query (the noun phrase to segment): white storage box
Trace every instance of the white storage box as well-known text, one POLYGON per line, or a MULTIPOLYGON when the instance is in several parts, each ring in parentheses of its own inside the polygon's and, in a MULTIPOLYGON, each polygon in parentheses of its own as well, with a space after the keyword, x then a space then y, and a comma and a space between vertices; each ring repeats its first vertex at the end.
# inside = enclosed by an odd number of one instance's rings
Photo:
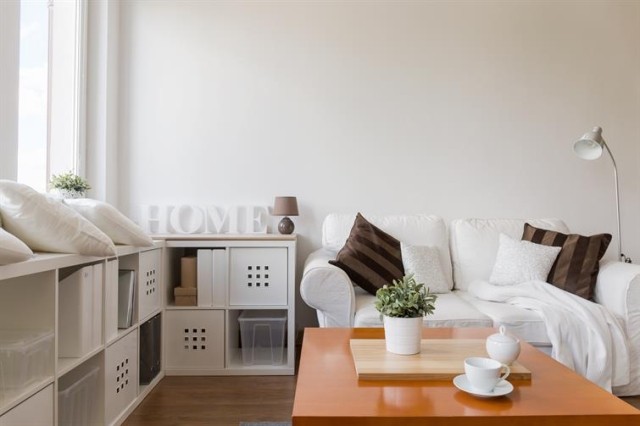
POLYGON ((279 365, 283 363, 284 344, 286 329, 287 311, 244 310, 240 315, 238 319, 240 325, 243 363, 246 365, 279 365))
POLYGON ((17 393, 28 386, 53 375, 53 363, 54 335, 52 331, 47 332, 31 331, 0 330, 0 396, 9 393, 17 393))
POLYGON ((135 400, 138 393, 138 330, 135 329, 108 347, 105 352, 105 424, 110 425, 120 419, 125 409, 135 400))
POLYGON ((262 247, 258 248, 242 247, 235 247, 230 249, 229 256, 229 304, 233 306, 285 306, 288 302, 288 253, 287 248, 279 247, 262 247))
POLYGON ((98 264, 91 266, 86 266, 74 272, 59 282, 59 326, 58 357, 82 357, 101 344, 102 336, 102 265, 98 264))
POLYGON ((140 253, 139 258, 139 267, 137 284, 138 286, 138 301, 139 311, 138 317, 141 321, 152 314, 161 307, 160 280, 161 264, 161 250, 156 249, 140 253))
POLYGON ((179 371, 208 371, 224 369, 225 363, 224 352, 225 330, 225 312, 220 309, 182 309, 178 310, 166 310, 161 321, 165 321, 164 328, 163 342, 165 359, 164 366, 166 370, 179 371))
POLYGON ((95 367, 66 389, 58 391, 58 396, 59 410, 58 414, 59 418, 58 424, 66 426, 83 426, 96 424, 96 418, 98 407, 98 375, 101 368, 95 367))

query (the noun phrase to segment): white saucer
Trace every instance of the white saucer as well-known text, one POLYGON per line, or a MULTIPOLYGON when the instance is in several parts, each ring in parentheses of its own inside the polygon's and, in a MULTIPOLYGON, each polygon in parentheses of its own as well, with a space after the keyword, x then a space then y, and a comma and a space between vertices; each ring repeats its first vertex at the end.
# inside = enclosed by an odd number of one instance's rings
POLYGON ((493 391, 487 392, 477 390, 471 386, 465 374, 457 375, 453 380, 454 385, 459 389, 463 391, 471 394, 475 396, 488 398, 492 397, 496 397, 506 395, 513 391, 513 385, 509 382, 505 380, 500 381, 493 391))

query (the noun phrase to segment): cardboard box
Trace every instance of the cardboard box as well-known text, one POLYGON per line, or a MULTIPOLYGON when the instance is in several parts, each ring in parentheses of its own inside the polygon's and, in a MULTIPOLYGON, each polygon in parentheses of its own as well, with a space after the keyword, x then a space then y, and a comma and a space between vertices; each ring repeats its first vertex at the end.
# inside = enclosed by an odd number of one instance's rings
POLYGON ((197 260, 196 256, 186 256, 181 258, 181 287, 185 287, 194 288, 197 286, 197 282, 196 278, 197 274, 197 260))
POLYGON ((197 306, 197 288, 193 287, 175 287, 174 292, 175 306, 197 306))

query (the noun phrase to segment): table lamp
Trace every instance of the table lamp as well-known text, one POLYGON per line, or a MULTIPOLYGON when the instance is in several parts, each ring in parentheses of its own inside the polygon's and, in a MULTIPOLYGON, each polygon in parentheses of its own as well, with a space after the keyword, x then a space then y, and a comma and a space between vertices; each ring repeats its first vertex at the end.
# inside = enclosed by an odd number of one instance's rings
POLYGON ((612 153, 602 136, 602 128, 598 127, 594 127, 592 131, 585 133, 573 146, 574 151, 579 158, 587 160, 594 160, 601 157, 603 150, 607 151, 612 161, 614 174, 614 179, 616 202, 617 225, 618 247, 618 257, 620 261, 627 263, 632 263, 631 259, 626 256, 622 253, 621 235, 620 212, 619 189, 616 163, 612 153))
POLYGON ((293 221, 287 216, 298 216, 298 209, 296 197, 291 196, 275 197, 272 216, 284 216, 278 225, 278 229, 281 234, 292 234, 295 227, 293 221))

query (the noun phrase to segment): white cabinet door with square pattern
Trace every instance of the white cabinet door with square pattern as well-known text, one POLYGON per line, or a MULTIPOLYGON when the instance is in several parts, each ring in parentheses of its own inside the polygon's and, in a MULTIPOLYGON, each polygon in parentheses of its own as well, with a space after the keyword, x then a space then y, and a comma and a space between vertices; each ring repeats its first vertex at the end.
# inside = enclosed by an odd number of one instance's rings
POLYGON ((229 283, 230 287, 229 302, 231 306, 253 305, 260 306, 282 306, 287 305, 287 248, 270 247, 268 248, 231 248, 229 262, 230 268, 229 283))

